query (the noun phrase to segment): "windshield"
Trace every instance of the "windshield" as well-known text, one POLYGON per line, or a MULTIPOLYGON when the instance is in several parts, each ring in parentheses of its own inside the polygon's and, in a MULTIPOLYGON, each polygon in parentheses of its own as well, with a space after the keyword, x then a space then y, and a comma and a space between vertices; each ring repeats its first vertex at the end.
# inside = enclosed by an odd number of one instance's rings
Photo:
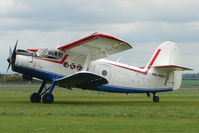
POLYGON ((62 58, 64 53, 60 51, 56 50, 52 50, 47 48, 45 49, 41 49, 37 51, 37 55, 40 57, 48 58, 55 59, 61 59, 62 58))

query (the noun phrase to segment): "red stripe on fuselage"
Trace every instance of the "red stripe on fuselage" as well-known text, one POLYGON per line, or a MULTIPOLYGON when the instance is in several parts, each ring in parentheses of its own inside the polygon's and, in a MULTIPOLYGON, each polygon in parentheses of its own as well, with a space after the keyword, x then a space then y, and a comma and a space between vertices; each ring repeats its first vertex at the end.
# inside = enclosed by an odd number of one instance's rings
POLYGON ((146 71, 143 72, 143 71, 138 70, 131 68, 119 65, 110 63, 109 64, 122 68, 132 71, 146 75, 151 68, 153 64, 157 58, 159 54, 161 51, 161 49, 158 49, 158 50, 150 63, 146 70, 146 71))
POLYGON ((65 55, 61 61, 54 60, 50 59, 41 58, 37 57, 34 57, 35 59, 42 60, 55 63, 62 64, 63 64, 66 59, 68 56, 69 55, 65 55))

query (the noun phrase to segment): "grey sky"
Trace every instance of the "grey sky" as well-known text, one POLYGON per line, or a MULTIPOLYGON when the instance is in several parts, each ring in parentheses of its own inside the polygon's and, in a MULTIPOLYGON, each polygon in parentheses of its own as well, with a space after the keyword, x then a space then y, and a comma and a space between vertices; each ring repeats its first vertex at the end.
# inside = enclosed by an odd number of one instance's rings
POLYGON ((133 64, 140 66, 144 66, 150 58, 157 46, 163 41, 172 40, 177 43, 182 55, 182 65, 183 65, 193 68, 195 72, 199 72, 199 52, 198 54, 199 46, 199 1, 195 0, 95 0, 97 1, 89 0, 59 0, 61 1, 53 0, 42 0, 38 1, 32 0, 0 0, 0 57, 0 72, 2 73, 6 71, 7 64, 6 60, 8 53, 9 46, 13 47, 16 40, 19 39, 19 48, 42 47, 48 47, 55 48, 56 46, 58 35, 61 39, 59 44, 65 44, 95 32, 103 32, 111 34, 124 40, 130 43, 134 48, 133 50, 127 51, 110 57, 110 59, 115 59, 122 56, 122 62, 133 64))

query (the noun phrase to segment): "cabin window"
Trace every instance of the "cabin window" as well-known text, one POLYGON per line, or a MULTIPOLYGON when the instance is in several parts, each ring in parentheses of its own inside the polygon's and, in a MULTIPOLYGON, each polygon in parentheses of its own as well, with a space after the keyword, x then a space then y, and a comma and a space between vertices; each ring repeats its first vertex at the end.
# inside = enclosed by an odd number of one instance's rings
POLYGON ((64 53, 58 50, 45 49, 41 49, 37 51, 37 55, 40 57, 44 58, 57 59, 62 59, 62 58, 64 54, 64 53))

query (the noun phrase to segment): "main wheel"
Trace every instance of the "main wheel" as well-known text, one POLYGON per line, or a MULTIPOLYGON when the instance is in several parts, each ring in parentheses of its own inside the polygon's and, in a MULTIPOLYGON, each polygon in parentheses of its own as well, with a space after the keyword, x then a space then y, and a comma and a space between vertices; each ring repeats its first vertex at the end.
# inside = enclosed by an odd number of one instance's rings
POLYGON ((159 102, 159 97, 158 96, 154 96, 153 98, 153 102, 159 102))
POLYGON ((30 97, 30 101, 33 103, 39 103, 41 101, 41 97, 39 93, 32 93, 32 95, 30 97))
POLYGON ((50 93, 45 93, 42 98, 43 103, 50 103, 48 104, 53 103, 54 99, 54 96, 50 93))

